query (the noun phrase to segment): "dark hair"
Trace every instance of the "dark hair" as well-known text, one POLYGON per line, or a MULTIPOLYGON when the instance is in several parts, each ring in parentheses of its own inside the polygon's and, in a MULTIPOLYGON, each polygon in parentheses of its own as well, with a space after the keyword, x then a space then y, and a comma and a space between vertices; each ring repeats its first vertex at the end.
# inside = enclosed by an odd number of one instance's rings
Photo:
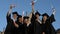
POLYGON ((38 14, 40 16, 42 15, 36 10, 35 16, 36 15, 38 14))
MULTIPOLYGON (((43 18, 44 16, 42 18, 42 24, 44 22, 43 18)), ((50 17, 45 16, 48 18, 50 17)))
POLYGON ((17 16, 20 15, 16 12, 11 13, 14 15, 15 13, 17 16))

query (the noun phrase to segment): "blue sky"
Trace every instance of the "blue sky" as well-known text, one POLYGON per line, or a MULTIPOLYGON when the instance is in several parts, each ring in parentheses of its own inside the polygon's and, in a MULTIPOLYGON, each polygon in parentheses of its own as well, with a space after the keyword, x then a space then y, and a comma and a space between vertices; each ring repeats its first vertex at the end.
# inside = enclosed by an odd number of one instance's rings
MULTIPOLYGON (((13 8, 12 12, 16 11, 20 14, 22 15, 22 11, 26 12, 27 10, 28 14, 32 11, 31 8, 31 4, 30 6, 31 0, 0 0, 0 31, 3 31, 3 28, 5 28, 7 24, 6 19, 6 13, 8 12, 10 4, 15 4, 16 6, 17 7, 13 8)), ((37 10, 42 14, 46 12, 47 13, 50 15, 52 14, 51 4, 52 5, 55 7, 56 11, 55 18, 56 20, 53 24, 53 25, 56 30, 60 28, 60 0, 37 0, 37 3, 36 1, 34 9, 37 10)), ((25 14, 26 14, 26 13, 25 12, 25 14)))

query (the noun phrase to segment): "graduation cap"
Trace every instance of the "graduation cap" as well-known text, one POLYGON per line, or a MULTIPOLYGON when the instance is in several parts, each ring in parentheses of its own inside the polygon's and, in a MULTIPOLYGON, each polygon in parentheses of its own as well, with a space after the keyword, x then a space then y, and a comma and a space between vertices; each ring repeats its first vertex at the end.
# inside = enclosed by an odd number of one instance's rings
POLYGON ((28 16, 24 16, 24 19, 29 19, 29 17, 28 16))
POLYGON ((16 12, 11 13, 14 14, 12 15, 17 14, 18 17, 18 13, 16 12))
POLYGON ((22 18, 22 16, 20 15, 18 15, 17 19, 22 18))
POLYGON ((18 14, 18 18, 21 18, 23 16, 19 15, 18 14))
POLYGON ((50 16, 46 13, 42 14, 43 18, 45 16, 49 17, 50 16))
POLYGON ((42 15, 36 10, 35 16, 36 15, 38 14, 40 16, 42 15))

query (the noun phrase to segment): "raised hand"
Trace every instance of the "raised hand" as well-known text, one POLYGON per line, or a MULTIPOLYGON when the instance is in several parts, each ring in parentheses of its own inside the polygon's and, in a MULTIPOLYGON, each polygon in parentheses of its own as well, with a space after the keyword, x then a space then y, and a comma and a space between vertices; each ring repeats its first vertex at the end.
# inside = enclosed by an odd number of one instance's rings
POLYGON ((32 5, 34 5, 34 1, 32 1, 32 5))
POLYGON ((52 10, 54 15, 55 15, 56 11, 54 7, 52 10))
POLYGON ((15 8, 15 5, 11 4, 13 5, 10 5, 10 9, 15 8))
POLYGON ((8 12, 8 16, 11 14, 12 10, 12 8, 15 8, 15 5, 11 4, 9 8, 10 8, 8 12))
POLYGON ((32 13, 34 13, 34 4, 35 4, 33 0, 32 2, 32 13))

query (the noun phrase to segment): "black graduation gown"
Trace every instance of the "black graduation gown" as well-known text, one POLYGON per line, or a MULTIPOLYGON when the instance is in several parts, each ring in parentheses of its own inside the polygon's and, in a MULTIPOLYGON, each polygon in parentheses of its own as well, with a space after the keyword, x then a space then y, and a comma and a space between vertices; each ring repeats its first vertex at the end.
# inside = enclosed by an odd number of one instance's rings
POLYGON ((24 34, 25 32, 25 28, 24 24, 23 24, 19 22, 18 26, 19 24, 19 28, 17 30, 18 34, 24 34))
POLYGON ((48 24, 42 24, 42 33, 45 32, 43 33, 47 34, 50 32, 48 31, 47 30, 47 26, 46 25, 48 24))
POLYGON ((55 30, 52 24, 53 21, 54 23, 55 19, 53 14, 46 20, 45 24, 42 24, 42 29, 44 33, 45 31, 45 34, 56 34, 55 30))
POLYGON ((28 25, 30 26, 25 25, 25 34, 34 34, 34 28, 32 23, 30 24, 28 25))
POLYGON ((36 25, 35 20, 36 18, 34 14, 32 12, 32 16, 31 21, 33 23, 34 33, 35 34, 35 23, 36 25))
POLYGON ((37 20, 36 22, 36 18, 34 14, 32 13, 31 23, 32 22, 34 26, 34 34, 41 34, 42 32, 42 24, 40 24, 37 20))
MULTIPOLYGON (((13 34, 19 34, 18 28, 20 27, 16 27, 13 23, 13 34)), ((20 25, 18 23, 20 22, 16 21, 16 24, 20 25)))
POLYGON ((34 26, 35 30, 35 34, 42 34, 42 24, 41 24, 37 21, 35 21, 35 28, 34 26))
POLYGON ((6 17, 7 21, 7 24, 4 34, 15 34, 15 31, 16 29, 13 23, 13 20, 11 18, 11 13, 8 17, 8 13, 6 17))

